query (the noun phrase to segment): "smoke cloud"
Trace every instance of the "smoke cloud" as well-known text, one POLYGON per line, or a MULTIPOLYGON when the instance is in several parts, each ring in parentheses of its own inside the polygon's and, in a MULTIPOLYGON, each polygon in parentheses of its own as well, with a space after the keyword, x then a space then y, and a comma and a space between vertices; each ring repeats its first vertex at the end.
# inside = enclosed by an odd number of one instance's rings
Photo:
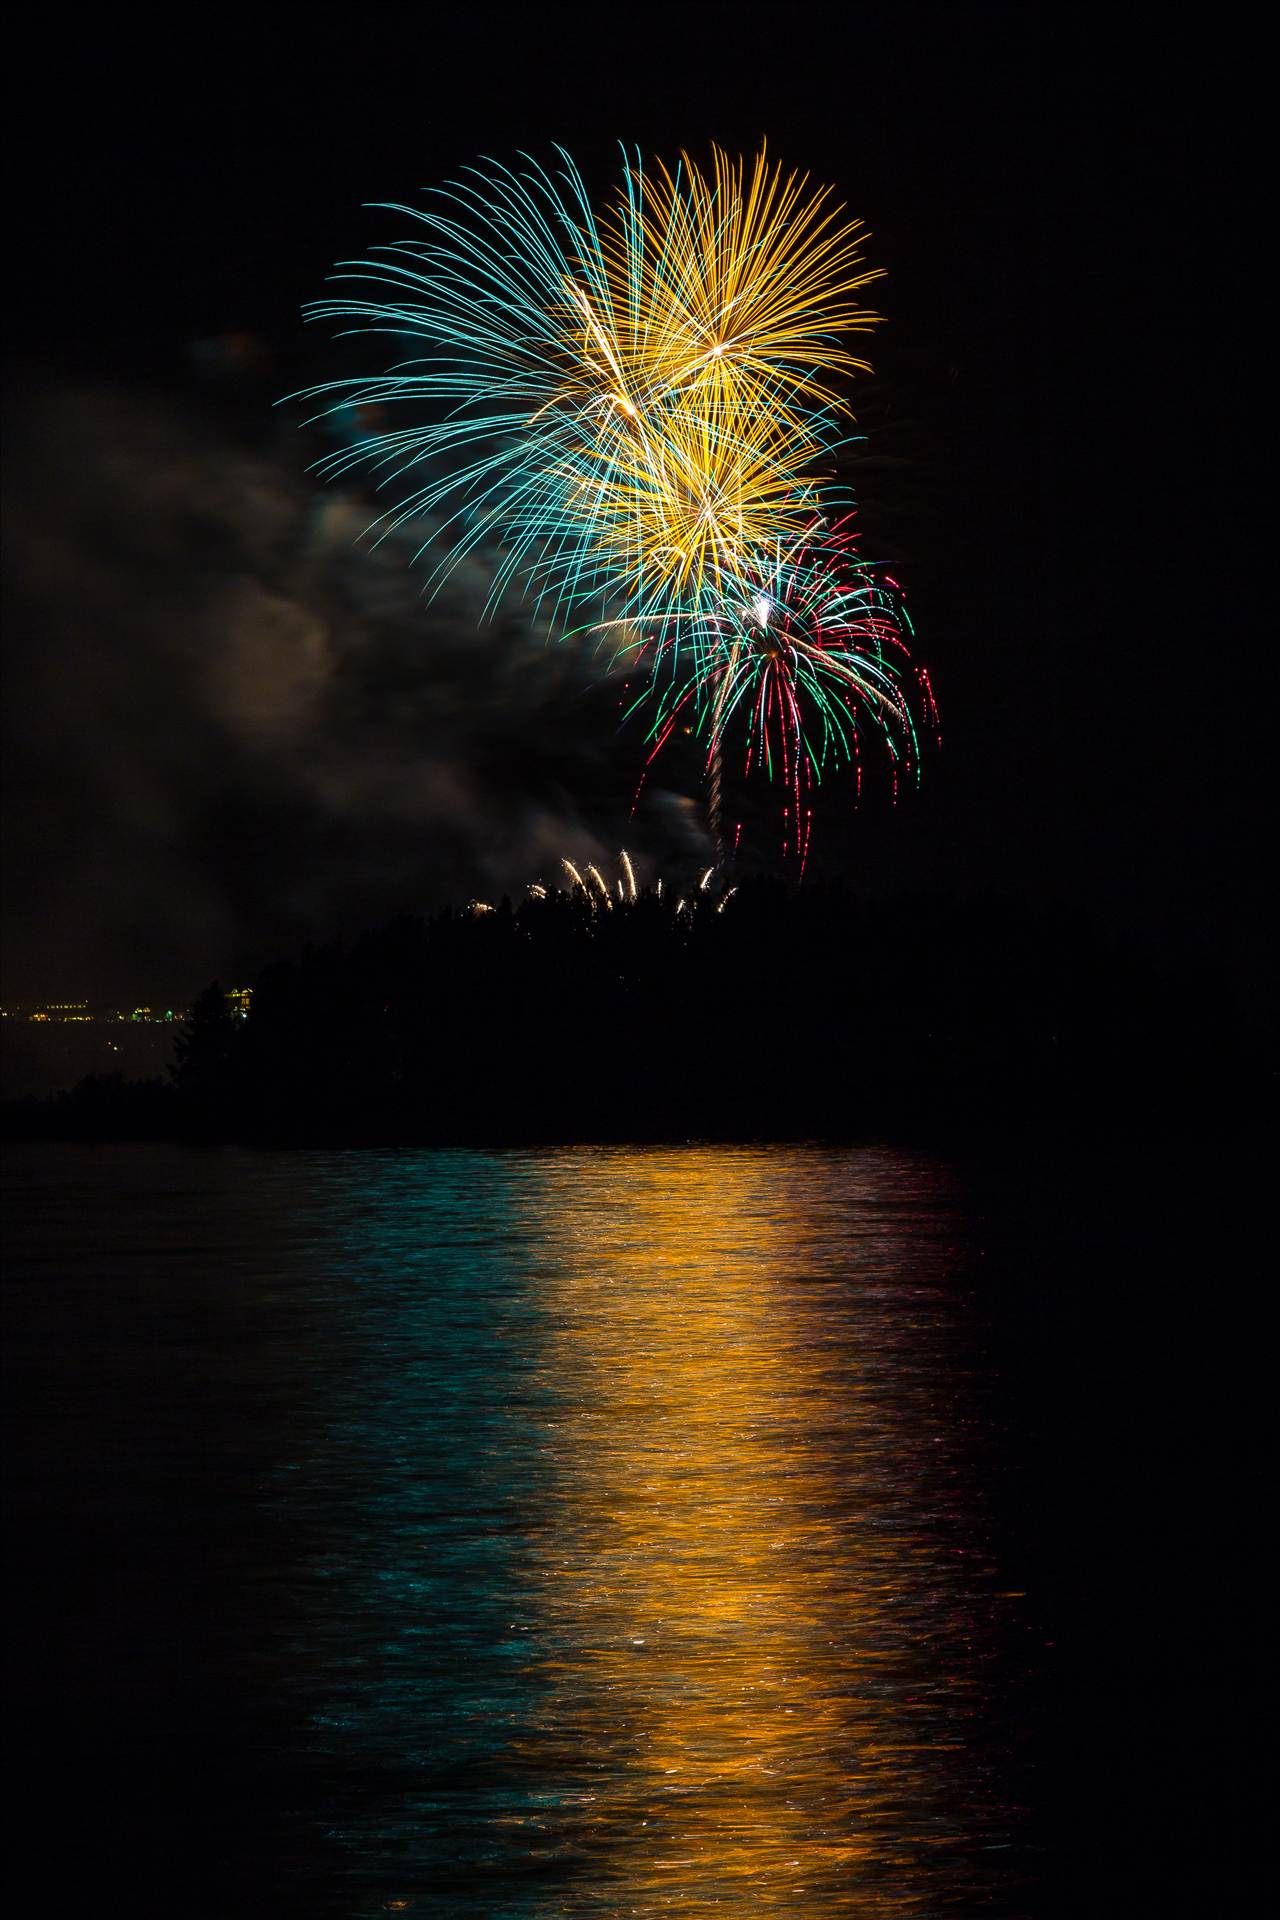
POLYGON ((315 487, 304 474, 311 450, 292 419, 270 410, 270 382, 222 375, 168 391, 138 384, 29 376, 9 396, 5 955, 8 993, 190 991, 213 972, 241 975, 309 940, 478 895, 489 898, 556 874, 561 855, 607 864, 625 843, 642 863, 700 858, 706 844, 695 800, 648 787, 635 821, 630 808, 646 755, 639 728, 620 729, 622 678, 587 642, 556 643, 528 607, 515 602, 482 620, 492 571, 474 558, 429 602, 411 559, 422 529, 374 545, 364 534, 376 510, 359 492, 315 487))

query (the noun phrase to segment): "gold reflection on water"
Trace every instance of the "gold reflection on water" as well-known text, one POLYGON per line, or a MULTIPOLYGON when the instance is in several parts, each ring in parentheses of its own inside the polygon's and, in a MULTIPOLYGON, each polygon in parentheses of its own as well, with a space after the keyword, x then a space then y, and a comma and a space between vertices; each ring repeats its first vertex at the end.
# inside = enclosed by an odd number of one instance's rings
POLYGON ((588 1182, 579 1157, 547 1162, 552 1239, 540 1288, 551 1330, 544 1361, 559 1410, 546 1436, 557 1516, 539 1538, 538 1596, 543 1642, 561 1650, 547 1668, 536 1752, 540 1773, 566 1783, 541 1824, 560 1859, 579 1867, 565 1912, 637 1914, 924 1914, 950 1903, 956 1862, 981 1814, 965 1810, 960 1736, 978 1681, 958 1569, 967 1549, 961 1472, 942 1404, 947 1335, 945 1199, 902 1205, 903 1162, 886 1155, 823 1157, 772 1149, 601 1152, 588 1182))

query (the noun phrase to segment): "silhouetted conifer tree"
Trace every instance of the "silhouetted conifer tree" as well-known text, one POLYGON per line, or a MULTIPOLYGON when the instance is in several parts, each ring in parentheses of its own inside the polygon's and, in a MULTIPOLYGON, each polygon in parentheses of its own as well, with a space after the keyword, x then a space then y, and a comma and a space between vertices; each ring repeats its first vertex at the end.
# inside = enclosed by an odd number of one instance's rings
POLYGON ((193 1004, 188 1021, 175 1038, 175 1062, 170 1072, 184 1109, 199 1127, 221 1128, 233 1113, 237 1086, 238 1043, 237 1020, 219 983, 215 982, 204 989, 193 1004))

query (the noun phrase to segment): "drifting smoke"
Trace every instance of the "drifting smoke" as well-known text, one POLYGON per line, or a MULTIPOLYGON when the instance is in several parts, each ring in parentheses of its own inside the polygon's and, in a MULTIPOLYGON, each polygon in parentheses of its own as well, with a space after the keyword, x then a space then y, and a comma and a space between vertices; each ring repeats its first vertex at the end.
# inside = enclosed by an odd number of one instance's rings
POLYGON ((374 548, 360 536, 373 516, 366 499, 308 483, 294 425, 271 414, 263 393, 168 394, 118 385, 27 380, 9 408, 6 974, 10 992, 156 987, 182 994, 216 970, 240 974, 304 941, 481 894, 516 893, 568 853, 579 862, 611 863, 624 839, 647 861, 699 860, 706 844, 695 801, 647 789, 636 821, 629 818, 644 745, 617 732, 623 690, 594 652, 556 644, 518 602, 480 624, 492 570, 475 558, 428 604, 409 561, 421 529, 374 548))

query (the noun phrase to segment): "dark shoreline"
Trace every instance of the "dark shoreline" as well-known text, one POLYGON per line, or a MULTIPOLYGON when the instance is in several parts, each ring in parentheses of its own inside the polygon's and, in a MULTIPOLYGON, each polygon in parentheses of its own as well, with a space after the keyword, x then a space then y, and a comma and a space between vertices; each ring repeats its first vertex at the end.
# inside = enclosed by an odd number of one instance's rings
POLYGON ((567 894, 423 920, 409 917, 265 968, 237 1006, 215 981, 197 999, 176 1040, 168 1079, 93 1073, 65 1091, 0 1104, 0 1138, 163 1140, 323 1148, 778 1142, 944 1144, 981 1138, 1120 1138, 1136 1130, 1193 1137, 1230 1130, 1256 1115, 1274 1081, 1266 1038, 1236 993, 1193 955, 1128 946, 1081 914, 1052 913, 1013 896, 963 904, 941 895, 872 901, 845 887, 794 888, 747 878, 733 891, 675 908, 651 891, 626 900, 567 894))

